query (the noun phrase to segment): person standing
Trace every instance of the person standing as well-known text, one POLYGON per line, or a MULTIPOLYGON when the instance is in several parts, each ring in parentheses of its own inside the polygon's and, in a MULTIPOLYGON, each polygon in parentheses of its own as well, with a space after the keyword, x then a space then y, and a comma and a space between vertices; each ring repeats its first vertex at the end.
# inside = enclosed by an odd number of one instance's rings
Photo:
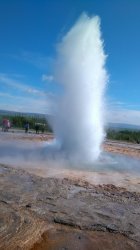
POLYGON ((29 124, 30 123, 26 122, 24 128, 25 126, 25 133, 28 133, 29 128, 29 124))
POLYGON ((39 124, 36 123, 35 126, 36 134, 39 134, 39 124))

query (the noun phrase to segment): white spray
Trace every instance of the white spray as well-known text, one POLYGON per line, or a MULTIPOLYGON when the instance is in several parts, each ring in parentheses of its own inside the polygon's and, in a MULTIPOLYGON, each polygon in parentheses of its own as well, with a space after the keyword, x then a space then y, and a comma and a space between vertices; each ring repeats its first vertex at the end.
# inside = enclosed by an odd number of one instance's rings
POLYGON ((104 93, 107 80, 107 74, 104 67, 106 57, 103 50, 103 42, 101 39, 100 24, 100 20, 97 16, 90 18, 85 14, 83 14, 78 21, 63 38, 57 49, 58 55, 56 60, 55 81, 65 90, 55 100, 55 121, 53 125, 54 132, 58 142, 60 142, 61 148, 69 157, 80 160, 87 163, 95 161, 99 157, 101 144, 104 138, 104 93))

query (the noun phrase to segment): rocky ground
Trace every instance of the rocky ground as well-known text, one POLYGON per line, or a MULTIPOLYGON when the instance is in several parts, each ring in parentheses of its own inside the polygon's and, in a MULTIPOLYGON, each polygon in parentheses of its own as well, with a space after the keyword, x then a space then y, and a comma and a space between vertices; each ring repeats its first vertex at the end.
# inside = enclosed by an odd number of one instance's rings
MULTIPOLYGON (((74 178, 69 175, 60 178, 56 177, 42 177, 21 169, 17 169, 0 163, 0 249, 5 250, 14 250, 18 249, 29 250, 122 250, 136 250, 140 249, 140 193, 131 191, 127 189, 110 184, 104 184, 100 185, 96 183, 96 185, 79 177, 74 178)), ((52 139, 51 135, 28 135, 20 134, 18 138, 36 141, 52 139)), ((15 133, 4 136, 6 138, 17 139, 17 135, 15 133)), ((139 151, 139 148, 135 151, 139 151)))
MULTIPOLYGON (((134 157, 140 158, 140 144, 137 144, 125 142, 120 141, 106 140, 103 145, 103 149, 108 152, 115 153, 123 154, 128 155, 134 157)), ((50 133, 46 134, 40 134, 36 135, 36 134, 32 132, 27 134, 24 133, 24 131, 20 131, 13 130, 13 131, 8 133, 4 133, 0 131, 0 135, 1 139, 5 141, 10 140, 16 140, 33 141, 39 142, 40 141, 46 141, 50 140, 54 138, 53 134, 50 133)))
POLYGON ((46 178, 37 177, 22 170, 17 170, 13 168, 1 165, 0 204, 1 227, 0 242, 0 249, 6 250, 11 249, 50 249, 48 250, 65 249, 73 250, 80 249, 92 250, 101 249, 139 249, 140 245, 140 193, 130 192, 122 188, 118 188, 113 185, 99 185, 95 186, 85 182, 68 179, 46 178))
POLYGON ((132 143, 123 142, 107 140, 104 144, 104 146, 103 146, 105 151, 109 152, 114 153, 124 154, 130 156, 140 158, 140 144, 136 144, 132 143))

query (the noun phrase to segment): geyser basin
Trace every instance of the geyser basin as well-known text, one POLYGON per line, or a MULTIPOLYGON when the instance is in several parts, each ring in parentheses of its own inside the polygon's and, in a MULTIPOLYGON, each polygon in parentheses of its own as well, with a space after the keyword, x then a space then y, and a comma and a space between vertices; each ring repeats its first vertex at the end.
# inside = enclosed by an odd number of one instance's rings
MULTIPOLYGON (((25 169, 27 171, 43 177, 73 178, 78 180, 79 183, 83 180, 93 184, 112 184, 125 187, 130 190, 139 191, 140 185, 140 157, 139 159, 117 154, 112 154, 103 152, 100 156, 99 160, 95 162, 90 164, 86 164, 79 162, 74 162, 70 160, 70 158, 63 154, 58 145, 57 151, 52 142, 50 141, 47 146, 45 142, 39 142, 39 137, 35 135, 14 134, 7 133, 9 134, 1 134, 0 151, 0 163, 12 166, 13 167, 25 169)), ((121 143, 116 144, 119 145, 121 150, 121 143)), ((40 140, 42 140, 42 136, 40 134, 40 140)), ((44 140, 47 139, 44 135, 44 140)))
POLYGON ((75 162, 68 156, 63 153, 59 147, 57 148, 53 146, 53 143, 47 143, 46 147, 46 143, 36 143, 36 146, 31 140, 30 142, 26 141, 11 140, 10 142, 4 141, 0 143, 0 163, 2 163, 19 166, 24 166, 24 168, 31 166, 46 170, 44 169, 50 167, 52 168, 55 167, 59 169, 63 168, 73 170, 75 169, 80 171, 107 172, 111 171, 112 172, 130 173, 135 174, 140 174, 140 159, 121 154, 118 154, 106 152, 102 152, 99 158, 94 162, 89 164, 85 164, 77 161, 75 162))
POLYGON ((62 93, 55 98, 54 98, 52 103, 54 108, 53 117, 54 115, 53 129, 57 140, 60 144, 61 150, 72 159, 86 163, 90 163, 94 161, 99 157, 101 144, 104 138, 104 118, 105 108, 104 95, 107 78, 107 74, 105 68, 105 61, 106 57, 103 50, 103 42, 101 38, 100 25, 100 21, 98 16, 90 18, 84 13, 77 22, 63 38, 61 42, 57 47, 57 57, 55 65, 54 79, 56 84, 61 87, 62 93))

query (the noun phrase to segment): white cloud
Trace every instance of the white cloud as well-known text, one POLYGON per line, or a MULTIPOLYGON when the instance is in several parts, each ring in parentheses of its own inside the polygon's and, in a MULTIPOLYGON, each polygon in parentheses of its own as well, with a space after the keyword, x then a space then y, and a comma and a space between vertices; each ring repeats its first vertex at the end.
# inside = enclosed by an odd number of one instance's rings
POLYGON ((6 110, 10 110, 24 112, 44 113, 46 113, 47 107, 49 110, 49 108, 45 92, 30 86, 17 81, 6 74, 0 74, 0 87, 3 86, 7 86, 6 91, 1 91, 4 88, 1 88, 0 92, 0 109, 6 110), (18 90, 19 92, 16 91, 18 90))
MULTIPOLYGON (((44 91, 41 91, 26 84, 16 81, 5 74, 0 74, 0 84, 3 84, 15 89, 17 89, 26 94, 23 96, 19 96, 15 94, 11 94, 10 92, 1 92, 0 90, 0 109, 17 111, 24 112, 45 113, 50 113, 50 107, 45 94, 44 91), (1 100, 4 99, 4 102, 1 100), (27 92, 28 95, 26 95, 27 92)), ((119 123, 123 123, 136 125, 140 125, 140 105, 127 104, 123 102, 111 100, 107 105, 107 112, 106 119, 108 122, 119 123)), ((45 81, 48 80, 52 81, 53 80, 53 76, 49 75, 43 75, 41 79, 45 81)))
POLYGON ((0 97, 12 98, 14 97, 10 94, 4 92, 0 92, 0 97))
POLYGON ((107 111, 106 118, 107 122, 118 123, 122 123, 136 125, 140 125, 140 104, 133 104, 124 102, 110 98, 108 98, 108 101, 106 107, 107 111))
POLYGON ((42 81, 46 81, 50 82, 54 80, 54 79, 53 75, 47 75, 43 74, 42 77, 42 81))
POLYGON ((1 96, 6 98, 4 103, 0 103, 0 109, 3 110, 7 110, 23 112, 43 113, 45 114, 47 111, 49 114, 49 107, 47 102, 45 98, 25 97, 16 96, 3 93, 0 93, 0 97, 1 96))
POLYGON ((42 96, 46 95, 45 94, 44 92, 30 86, 26 84, 24 84, 15 80, 16 79, 8 78, 10 77, 5 74, 0 74, 0 83, 4 85, 6 85, 17 90, 19 90, 23 92, 25 92, 29 94, 36 94, 42 96))
POLYGON ((136 110, 122 109, 116 109, 108 111, 107 116, 108 123, 109 122, 118 123, 122 123, 136 125, 140 125, 140 110, 136 110))
POLYGON ((46 70, 47 68, 47 70, 51 68, 52 68, 53 62, 54 64, 54 59, 52 57, 41 55, 43 54, 37 53, 36 53, 28 51, 20 51, 22 52, 18 55, 10 55, 12 58, 20 61, 24 61, 40 69, 46 70))

